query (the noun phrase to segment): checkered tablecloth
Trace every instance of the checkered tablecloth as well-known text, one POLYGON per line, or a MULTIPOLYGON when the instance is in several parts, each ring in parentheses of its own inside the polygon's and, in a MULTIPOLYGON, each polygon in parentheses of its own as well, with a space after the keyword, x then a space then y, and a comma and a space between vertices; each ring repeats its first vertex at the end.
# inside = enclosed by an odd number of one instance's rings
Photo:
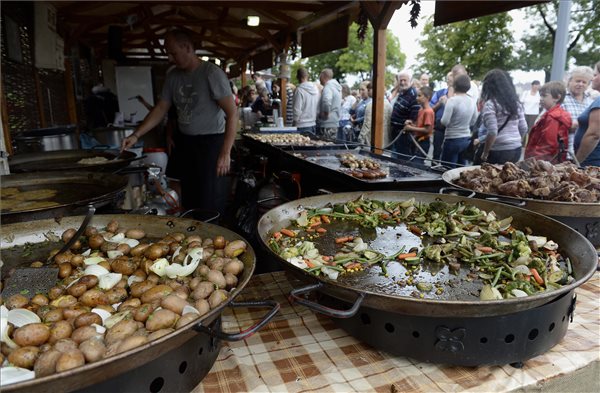
MULTIPOLYGON (((331 319, 314 313, 302 306, 289 303, 287 296, 295 281, 281 272, 256 275, 236 300, 258 300, 268 298, 281 302, 281 312, 259 332, 244 341, 224 344, 217 361, 210 372, 193 392, 305 392, 309 391, 332 392, 446 392, 462 391, 495 392, 527 389, 540 390, 549 383, 594 366, 595 374, 600 360, 600 277, 597 272, 593 278, 576 290, 578 300, 574 318, 564 339, 547 353, 527 361, 522 369, 517 369, 510 366, 487 366, 474 368, 445 366, 419 362, 410 358, 393 356, 362 343, 334 325, 331 319)), ((264 314, 266 310, 230 309, 223 316, 224 331, 236 331, 251 325, 264 314)), ((584 391, 591 381, 574 380, 573 390, 584 391)), ((598 386, 595 380, 591 386, 598 386)))

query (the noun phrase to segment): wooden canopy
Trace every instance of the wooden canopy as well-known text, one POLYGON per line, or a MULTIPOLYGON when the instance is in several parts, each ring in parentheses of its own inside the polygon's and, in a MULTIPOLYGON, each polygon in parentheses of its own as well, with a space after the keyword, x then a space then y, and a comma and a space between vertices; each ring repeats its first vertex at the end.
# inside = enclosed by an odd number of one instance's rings
POLYGON ((161 41, 168 29, 175 27, 187 31, 197 41, 198 56, 206 56, 228 62, 240 63, 272 47, 276 53, 282 52, 296 37, 297 33, 345 13, 357 12, 359 1, 136 1, 120 1, 116 2, 96 1, 55 1, 58 25, 64 31, 66 49, 80 42, 94 49, 96 56, 103 58, 110 57, 108 52, 115 43, 110 41, 117 40, 124 61, 147 60, 167 60, 161 41), (260 24, 254 27, 247 24, 247 16, 259 16, 260 24))

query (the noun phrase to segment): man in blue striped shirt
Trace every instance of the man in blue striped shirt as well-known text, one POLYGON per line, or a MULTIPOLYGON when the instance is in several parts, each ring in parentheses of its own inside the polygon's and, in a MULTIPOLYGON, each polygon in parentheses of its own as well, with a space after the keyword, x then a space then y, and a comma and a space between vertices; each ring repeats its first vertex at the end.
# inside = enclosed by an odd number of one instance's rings
MULTIPOLYGON (((412 75, 407 71, 402 71, 398 76, 398 81, 399 93, 393 107, 391 118, 392 131, 390 139, 394 139, 402 132, 406 120, 416 121, 420 107, 416 100, 417 94, 416 90, 412 85, 412 75)), ((397 153, 411 155, 413 143, 408 133, 402 133, 394 143, 391 149, 397 153)))

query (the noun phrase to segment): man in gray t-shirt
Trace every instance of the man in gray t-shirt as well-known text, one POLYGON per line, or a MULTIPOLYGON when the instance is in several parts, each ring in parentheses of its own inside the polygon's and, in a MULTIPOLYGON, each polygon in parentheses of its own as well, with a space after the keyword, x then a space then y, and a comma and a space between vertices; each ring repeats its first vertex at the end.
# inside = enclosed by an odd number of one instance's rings
POLYGON ((165 47, 171 63, 175 64, 176 68, 168 74, 162 94, 158 103, 131 136, 123 140, 122 149, 127 149, 134 145, 140 137, 159 124, 167 114, 170 107, 174 104, 177 110, 178 124, 183 138, 177 151, 181 156, 182 174, 181 178, 182 196, 182 204, 185 209, 198 208, 223 211, 223 206, 218 205, 217 190, 218 176, 225 176, 230 170, 230 153, 235 139, 237 115, 237 110, 231 89, 225 73, 212 63, 203 62, 196 56, 193 42, 189 35, 181 31, 170 31, 165 38, 165 47))

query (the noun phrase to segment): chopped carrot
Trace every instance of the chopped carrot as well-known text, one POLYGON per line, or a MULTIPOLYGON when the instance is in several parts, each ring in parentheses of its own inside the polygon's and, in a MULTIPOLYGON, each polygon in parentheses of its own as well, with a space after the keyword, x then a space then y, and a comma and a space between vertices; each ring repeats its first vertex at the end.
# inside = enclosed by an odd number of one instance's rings
POLYGON ((310 261, 309 259, 305 259, 304 261, 308 267, 309 268, 311 268, 315 267, 315 264, 310 261))
POLYGON ((343 236, 345 237, 340 237, 335 239, 335 242, 336 244, 340 244, 348 242, 353 240, 353 236, 343 236))
POLYGON ((476 249, 484 253, 491 253, 493 252, 493 248, 492 247, 484 246, 477 246, 476 249))
POLYGON ((315 230, 319 233, 325 233, 328 231, 324 228, 318 228, 315 230))
POLYGON ((415 234, 419 236, 423 235, 422 234, 422 231, 418 227, 414 225, 410 225, 409 228, 410 231, 415 234))
POLYGON ((399 254, 397 258, 400 260, 406 259, 407 258, 416 257, 417 255, 417 253, 415 252, 411 252, 409 253, 405 253, 399 254))
POLYGON ((322 214, 321 219, 324 223, 329 224, 331 221, 329 217, 325 215, 323 215, 322 214))
POLYGON ((389 219, 389 215, 387 214, 383 214, 379 217, 383 220, 385 220, 389 219))
POLYGON ((320 220, 316 220, 310 224, 311 229, 312 228, 317 227, 321 225, 321 221, 320 220))
POLYGON ((400 212, 401 211, 397 210, 393 212, 392 215, 394 217, 398 216, 400 213, 400 212))
POLYGON ((357 207, 354 209, 356 213, 361 214, 365 213, 364 212, 364 211, 361 207, 357 207))
POLYGON ((542 278, 539 274, 537 270, 535 268, 531 268, 530 270, 532 273, 535 280, 538 284, 542 285, 544 282, 542 278))
POLYGON ((329 256, 321 256, 322 260, 325 261, 330 261, 331 257, 329 256))
POLYGON ((284 228, 280 230, 281 233, 289 237, 295 237, 296 235, 297 234, 293 231, 286 228, 284 228))
POLYGON ((275 232, 274 235, 273 235, 276 240, 280 238, 281 238, 282 235, 281 232, 275 232))
POLYGON ((308 228, 307 230, 306 228, 306 232, 310 233, 314 233, 315 231, 316 230, 312 228, 308 228))

